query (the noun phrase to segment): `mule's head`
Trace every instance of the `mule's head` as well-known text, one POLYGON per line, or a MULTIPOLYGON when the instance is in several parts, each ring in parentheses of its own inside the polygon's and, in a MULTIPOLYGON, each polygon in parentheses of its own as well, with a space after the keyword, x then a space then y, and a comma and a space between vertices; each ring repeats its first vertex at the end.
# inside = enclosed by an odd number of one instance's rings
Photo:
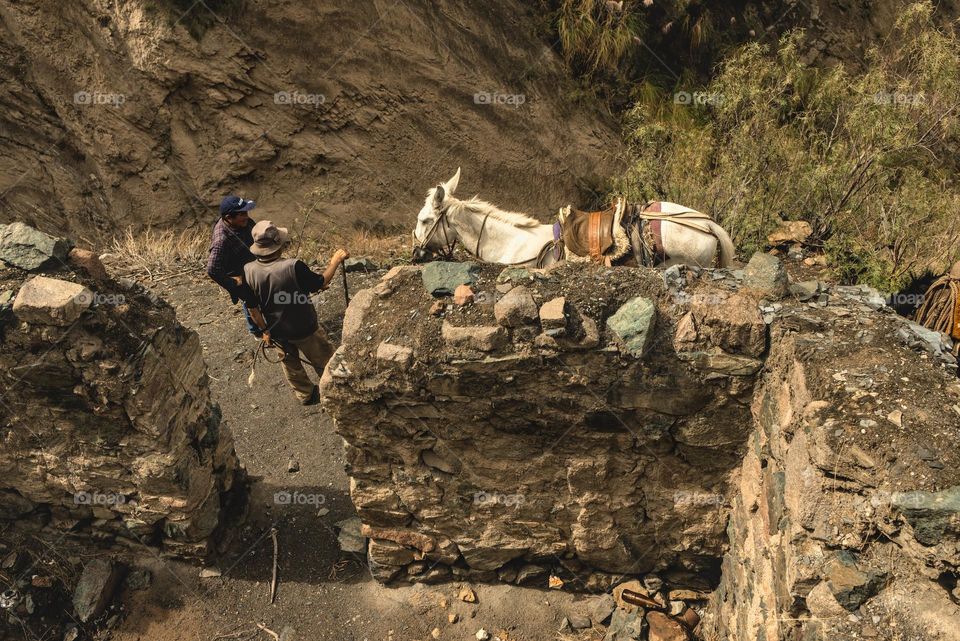
POLYGON ((437 252, 445 248, 448 242, 454 238, 445 217, 441 221, 441 215, 445 212, 458 185, 461 173, 459 167, 454 176, 449 180, 428 191, 424 204, 418 215, 416 226, 413 232, 414 249, 413 258, 414 262, 421 262, 428 259, 437 252))

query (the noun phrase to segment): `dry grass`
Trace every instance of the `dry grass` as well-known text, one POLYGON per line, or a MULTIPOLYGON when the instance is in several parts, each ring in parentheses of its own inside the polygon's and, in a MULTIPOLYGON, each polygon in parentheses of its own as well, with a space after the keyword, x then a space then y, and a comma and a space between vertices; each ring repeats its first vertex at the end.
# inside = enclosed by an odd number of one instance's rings
MULTIPOLYGON (((351 229, 334 231, 318 239, 305 234, 299 252, 299 258, 309 263, 313 260, 324 264, 335 249, 342 247, 348 250, 353 258, 368 257, 380 265, 391 265, 408 261, 411 253, 411 243, 409 235, 394 233, 380 233, 365 229, 351 229)), ((288 255, 293 256, 297 251, 298 241, 294 241, 288 255)))
POLYGON ((148 230, 136 233, 130 228, 113 240, 103 261, 120 273, 146 275, 150 280, 154 280, 159 276, 198 270, 202 268, 206 259, 210 240, 207 234, 199 234, 194 231, 186 230, 181 232, 148 230))

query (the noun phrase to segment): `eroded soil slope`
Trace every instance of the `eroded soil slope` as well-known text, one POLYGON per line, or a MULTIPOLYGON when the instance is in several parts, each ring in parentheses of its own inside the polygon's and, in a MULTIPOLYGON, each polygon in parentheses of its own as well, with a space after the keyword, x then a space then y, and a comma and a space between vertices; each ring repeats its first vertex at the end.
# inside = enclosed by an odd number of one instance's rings
POLYGON ((226 192, 237 191, 261 201, 261 216, 290 223, 302 204, 318 205, 310 223, 319 230, 332 224, 409 225, 421 205, 425 191, 463 165, 466 188, 504 206, 545 216, 566 202, 584 202, 591 187, 612 173, 616 144, 611 121, 594 106, 571 102, 573 87, 557 56, 536 34, 537 18, 526 5, 508 0, 473 3, 461 0, 352 2, 272 0, 194 3, 186 14, 171 0, 0 1, 0 223, 16 220, 90 241, 130 224, 194 224, 215 219, 215 206, 226 192))

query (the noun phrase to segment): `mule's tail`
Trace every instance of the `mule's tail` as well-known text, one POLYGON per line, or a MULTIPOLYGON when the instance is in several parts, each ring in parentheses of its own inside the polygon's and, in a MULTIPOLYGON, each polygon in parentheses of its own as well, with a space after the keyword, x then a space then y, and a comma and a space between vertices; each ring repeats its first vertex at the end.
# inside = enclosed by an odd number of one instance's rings
POLYGON ((721 268, 729 267, 735 257, 735 247, 728 233, 719 225, 712 221, 708 221, 711 231, 719 241, 719 249, 720 255, 719 260, 719 264, 721 268))

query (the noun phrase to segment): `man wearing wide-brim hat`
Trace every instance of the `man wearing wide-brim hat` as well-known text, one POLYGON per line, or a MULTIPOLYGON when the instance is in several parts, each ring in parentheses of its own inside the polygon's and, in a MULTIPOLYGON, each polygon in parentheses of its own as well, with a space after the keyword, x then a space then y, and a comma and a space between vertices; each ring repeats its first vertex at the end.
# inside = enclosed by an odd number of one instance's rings
POLYGON ((289 242, 288 229, 276 226, 270 221, 259 221, 252 230, 253 243, 249 249, 257 259, 244 265, 245 282, 251 289, 259 304, 255 311, 251 310, 252 317, 264 334, 265 341, 277 343, 285 353, 281 364, 285 375, 299 400, 305 405, 315 404, 319 399, 319 388, 309 378, 302 364, 301 357, 311 364, 319 377, 334 351, 319 323, 316 311, 310 295, 327 287, 340 265, 349 255, 345 249, 337 249, 323 274, 316 274, 303 262, 295 258, 282 258, 283 249, 289 242))

